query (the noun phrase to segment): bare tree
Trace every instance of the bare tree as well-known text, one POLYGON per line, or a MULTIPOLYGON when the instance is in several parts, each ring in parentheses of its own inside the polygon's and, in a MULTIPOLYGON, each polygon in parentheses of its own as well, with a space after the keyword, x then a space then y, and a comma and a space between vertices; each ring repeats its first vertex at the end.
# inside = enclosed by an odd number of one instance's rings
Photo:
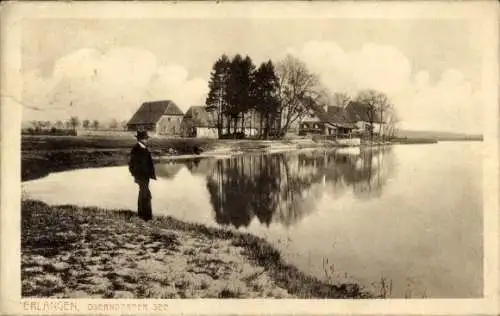
POLYGON ((97 130, 99 128, 99 124, 100 125, 98 120, 94 120, 92 123, 92 125, 93 129, 97 130))
POLYGON ((80 121, 78 117, 76 116, 74 116, 70 118, 70 122, 71 126, 72 127, 75 132, 76 130, 80 125, 80 121))
POLYGON ((371 90, 364 90, 359 93, 356 99, 356 101, 364 105, 368 122, 370 125, 370 140, 371 138, 373 141, 374 123, 378 123, 382 125, 383 121, 383 115, 385 111, 386 111, 390 104, 388 97, 385 93, 369 89, 371 90))
POLYGON ((383 142, 385 139, 387 130, 386 126, 389 120, 395 113, 394 105, 389 101, 387 97, 386 98, 382 98, 380 103, 378 105, 378 110, 380 122, 379 123, 379 133, 381 136, 383 142))
POLYGON ((82 122, 82 126, 84 129, 88 129, 90 125, 90 121, 87 119, 82 122))
POLYGON ((391 104, 386 111, 386 120, 384 126, 384 135, 385 135, 390 139, 394 138, 397 132, 399 124, 400 121, 396 110, 392 104, 391 104))
POLYGON ((333 100, 332 100, 334 105, 340 107, 344 108, 348 105, 351 100, 351 96, 348 93, 344 92, 337 92, 333 94, 333 100))
POLYGON ((282 117, 281 133, 284 134, 294 122, 301 119, 315 102, 324 95, 324 91, 321 90, 318 76, 310 72, 302 61, 288 54, 285 59, 278 63, 276 68, 279 79, 279 92, 280 110, 282 117))
POLYGON ((119 123, 118 122, 116 119, 111 119, 109 125, 110 129, 117 129, 119 123))

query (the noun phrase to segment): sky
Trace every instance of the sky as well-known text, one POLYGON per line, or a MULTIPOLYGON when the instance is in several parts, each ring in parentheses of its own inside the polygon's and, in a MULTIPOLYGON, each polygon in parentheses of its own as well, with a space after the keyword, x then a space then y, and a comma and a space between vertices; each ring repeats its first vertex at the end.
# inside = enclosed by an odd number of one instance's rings
POLYGON ((108 19, 32 19, 23 21, 22 30, 23 120, 65 120, 75 114, 81 119, 128 120, 143 101, 171 99, 185 112, 191 105, 203 105, 208 91, 208 79, 214 61, 223 53, 249 55, 256 65, 271 58, 275 63, 289 54, 299 57, 311 70, 319 75, 324 85, 332 92, 347 92, 353 95, 361 89, 375 89, 385 92, 394 104, 400 117, 402 128, 411 129, 481 133, 481 124, 482 54, 478 39, 481 35, 481 28, 473 20, 447 19, 345 19, 333 18, 299 19, 248 18, 188 19, 108 19))

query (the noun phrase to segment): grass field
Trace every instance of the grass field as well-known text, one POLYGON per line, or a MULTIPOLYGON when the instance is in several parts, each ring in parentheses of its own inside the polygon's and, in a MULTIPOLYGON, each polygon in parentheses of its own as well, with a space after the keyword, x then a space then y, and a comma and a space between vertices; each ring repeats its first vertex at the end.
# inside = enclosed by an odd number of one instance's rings
MULTIPOLYGON (((135 137, 113 136, 30 136, 22 135, 21 151, 38 151, 55 150, 53 151, 68 150, 111 149, 130 149, 136 142, 135 137)), ((196 146, 206 150, 209 146, 217 141, 210 139, 186 138, 151 138, 149 144, 152 150, 159 151, 165 151, 172 149, 181 153, 193 153, 196 146)))
POLYGON ((286 264, 276 250, 263 239, 253 235, 182 222, 170 217, 159 217, 148 223, 139 220, 132 211, 124 210, 109 210, 71 206, 49 206, 39 201, 23 200, 22 205, 22 230, 21 243, 22 297, 52 297, 67 298, 71 297, 126 298, 360 298, 368 298, 370 294, 363 292, 357 284, 328 284, 306 275, 293 266, 286 264))

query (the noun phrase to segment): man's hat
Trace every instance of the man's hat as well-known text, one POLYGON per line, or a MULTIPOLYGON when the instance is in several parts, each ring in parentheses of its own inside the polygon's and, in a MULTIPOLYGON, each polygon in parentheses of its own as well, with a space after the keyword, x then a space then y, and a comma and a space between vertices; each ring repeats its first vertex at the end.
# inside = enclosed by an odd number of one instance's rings
POLYGON ((135 137, 139 140, 146 139, 150 138, 149 137, 147 133, 147 131, 137 131, 137 133, 135 137))

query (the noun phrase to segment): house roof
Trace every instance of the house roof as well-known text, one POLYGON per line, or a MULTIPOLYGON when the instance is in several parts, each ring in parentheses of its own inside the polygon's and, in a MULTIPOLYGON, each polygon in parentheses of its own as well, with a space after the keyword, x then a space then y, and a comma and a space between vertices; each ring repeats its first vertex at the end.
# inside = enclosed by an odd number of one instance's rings
POLYGON ((217 115, 215 111, 207 111, 206 106, 191 106, 188 110, 184 116, 185 119, 190 119, 193 126, 198 127, 217 127, 216 120, 216 115, 217 115))
POLYGON ((314 113, 318 118, 321 122, 328 123, 337 127, 354 128, 354 124, 349 118, 346 112, 343 108, 335 106, 328 106, 326 111, 321 107, 317 105, 314 105, 311 107, 314 113))
MULTIPOLYGON (((368 122, 370 121, 369 112, 369 106, 366 104, 359 102, 355 101, 351 101, 346 107, 346 110, 349 120, 353 122, 362 121, 368 122)), ((380 122, 380 118, 379 113, 375 111, 373 119, 374 122, 380 122)))
POLYGON ((328 122, 329 123, 338 127, 350 128, 354 128, 354 122, 350 120, 348 114, 344 108, 336 106, 328 106, 326 114, 328 122))
POLYGON ((160 101, 154 101, 144 102, 132 117, 128 123, 129 125, 134 124, 153 124, 157 123, 160 118, 164 115, 183 115, 183 113, 177 105, 173 101, 167 100, 160 101))

